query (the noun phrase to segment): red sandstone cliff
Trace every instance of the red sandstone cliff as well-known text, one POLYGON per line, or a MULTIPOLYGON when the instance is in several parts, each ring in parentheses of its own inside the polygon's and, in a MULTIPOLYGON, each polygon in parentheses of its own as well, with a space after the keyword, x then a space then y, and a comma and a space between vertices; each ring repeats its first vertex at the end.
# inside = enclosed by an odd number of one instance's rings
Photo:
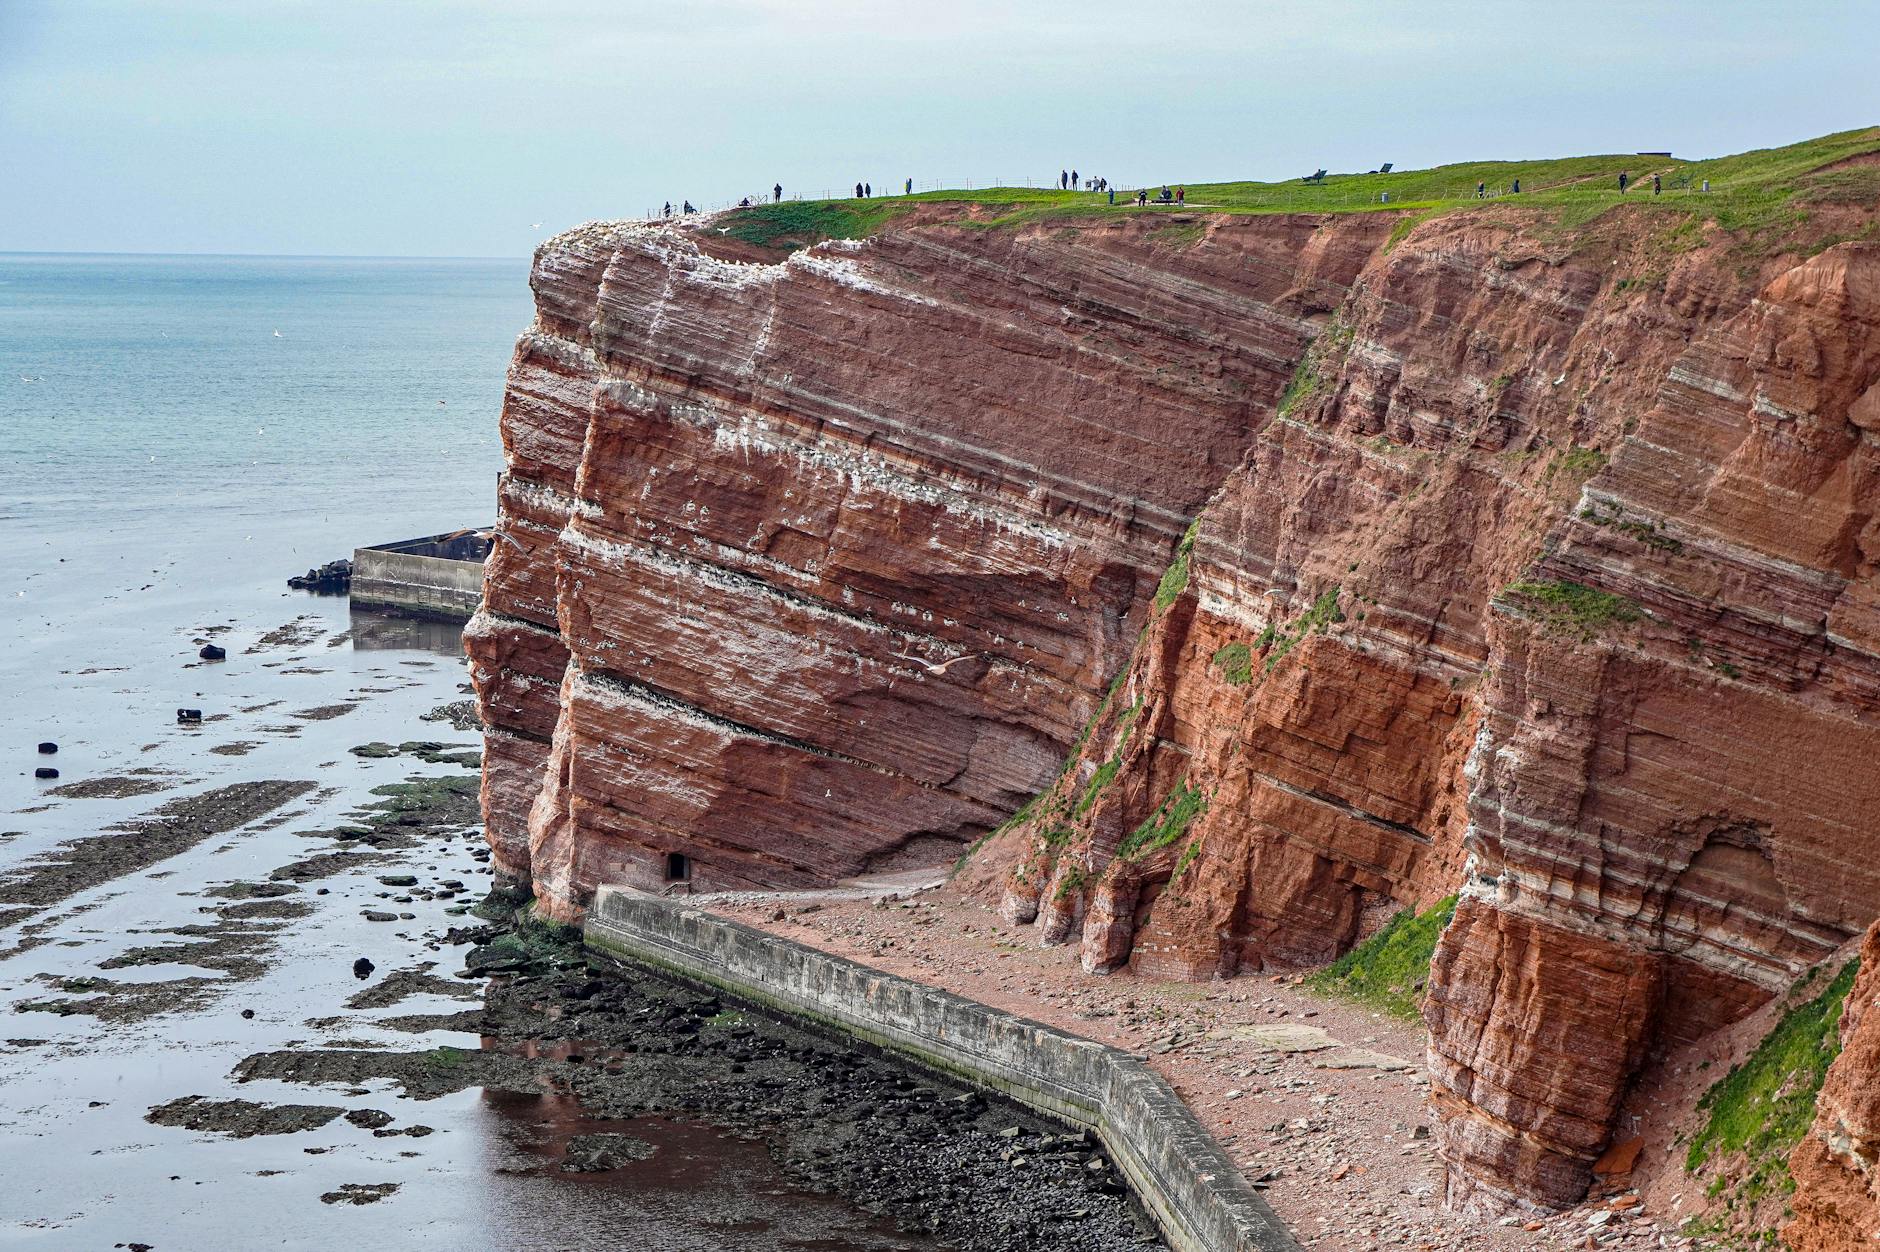
POLYGON ((698 888, 820 883, 905 859, 931 864, 1003 819, 1049 778, 1144 619, 1147 596, 1194 512, 1243 454, 1322 318, 1392 228, 1388 219, 1236 218, 1207 223, 1203 246, 1163 242, 1164 220, 1121 220, 1074 233, 904 223, 863 244, 825 244, 776 264, 716 258, 710 231, 628 225, 584 227, 543 246, 534 271, 539 318, 518 349, 504 410, 503 533, 468 642, 491 735, 484 798, 500 869, 526 879, 557 916, 575 916, 599 880, 663 884, 669 852, 685 855, 698 888))
POLYGON ((1078 937, 1085 966, 1192 977, 1329 960, 1396 910, 1463 888, 1430 974, 1430 1064, 1453 1203, 1563 1205, 1581 1197, 1623 1097, 1647 1057, 1736 1019, 1854 934, 1880 909, 1880 773, 1880 663, 1873 618, 1879 466, 1870 408, 1880 394, 1880 248, 1850 244, 1748 267, 1724 235, 1668 258, 1652 219, 1620 217, 1567 246, 1515 219, 1483 214, 1432 221, 1368 265, 1301 373, 1301 386, 1203 513, 1190 555, 1078 757, 1039 802, 980 855, 1012 919, 1038 919, 1045 941, 1078 937), (1643 286, 1619 278, 1660 266, 1664 277, 1643 286))
POLYGON ((1694 1038, 1751 1008, 1880 914, 1880 521, 1880 246, 1819 243, 1872 226, 1872 205, 1824 210, 1805 236, 1758 246, 1638 206, 1573 230, 1508 206, 1447 215, 1403 232, 1390 217, 1110 218, 994 229, 906 217, 864 244, 826 244, 771 264, 679 227, 589 226, 544 245, 534 269, 539 318, 518 349, 504 411, 503 531, 468 640, 489 733, 484 799, 499 866, 568 918, 609 878, 660 887, 677 852, 700 887, 784 886, 946 855, 1035 796, 966 871, 1050 942, 1076 940, 1086 966, 1198 978, 1329 960, 1401 907, 1463 891, 1429 978, 1430 1064, 1454 1202, 1560 1204, 1579 1198, 1626 1089, 1652 1050, 1694 1038))

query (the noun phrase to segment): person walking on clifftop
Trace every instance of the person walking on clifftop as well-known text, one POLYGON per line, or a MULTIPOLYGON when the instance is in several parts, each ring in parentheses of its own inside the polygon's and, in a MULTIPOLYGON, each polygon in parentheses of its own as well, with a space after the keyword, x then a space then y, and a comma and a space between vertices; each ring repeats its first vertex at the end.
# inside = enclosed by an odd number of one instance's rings
POLYGON ((904 195, 913 195, 913 179, 907 178, 904 185, 904 195))
POLYGON ((1069 176, 1068 171, 1060 169, 1060 190, 1068 189, 1069 181, 1069 176))
POLYGON ((1618 177, 1618 185, 1621 196, 1626 193, 1629 182, 1629 172, 1622 171, 1618 177))
POLYGON ((864 196, 863 184, 859 182, 855 185, 854 194, 855 198, 863 198, 864 196))
POLYGON ((1661 180, 1659 174, 1655 173, 1652 176, 1652 191, 1654 196, 1661 195, 1661 180))
POLYGON ((773 202, 780 203, 782 192, 782 188, 780 183, 773 186, 773 202))

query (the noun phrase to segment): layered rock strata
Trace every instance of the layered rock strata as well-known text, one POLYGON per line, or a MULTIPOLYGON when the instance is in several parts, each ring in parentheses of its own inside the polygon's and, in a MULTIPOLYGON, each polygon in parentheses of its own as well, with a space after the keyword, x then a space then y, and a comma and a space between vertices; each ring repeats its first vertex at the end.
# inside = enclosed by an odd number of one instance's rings
POLYGON ((1666 259, 1658 222, 1625 216, 1570 244, 1487 213, 1430 222, 1369 264, 1303 365, 1287 402, 1210 504, 1111 700, 1059 780, 982 855, 1008 917, 1081 944, 1084 966, 1190 978, 1327 961, 1401 909, 1463 894, 1429 974, 1430 1070, 1455 1205, 1566 1205, 1583 1195, 1624 1093, 1648 1056, 1737 1019, 1848 939, 1880 908, 1880 774, 1880 701, 1874 627, 1876 345, 1874 246, 1851 243, 1746 267, 1726 235, 1666 259), (1615 277, 1657 265, 1663 278, 1644 287, 1615 277))
POLYGON ((1879 259, 1871 205, 1838 204, 1774 245, 1637 205, 1576 228, 1506 205, 1440 217, 1109 218, 995 227, 905 216, 865 243, 826 243, 779 261, 685 227, 589 226, 545 245, 534 269, 539 318, 519 347, 504 412, 503 533, 468 645, 491 739, 484 798, 499 862, 558 917, 576 917, 597 884, 791 887, 944 855, 1004 821, 964 872, 1048 942, 1077 942, 1087 968, 1197 978, 1327 961, 1404 909, 1461 893, 1428 975, 1429 1060, 1453 1204, 1553 1206, 1579 1199, 1626 1090, 1649 1057, 1747 1013, 1880 913, 1880 552, 1875 455, 1880 446, 1879 259))
POLYGON ((528 880, 551 913, 575 917, 599 881, 709 888, 816 884, 899 863, 949 859, 1048 780, 1143 622, 1148 592, 1205 496, 1239 460, 1323 318, 1392 228, 1388 219, 1121 220, 1082 230, 990 230, 909 220, 862 244, 827 243, 774 263, 739 258, 706 231, 635 225, 587 226, 543 246, 533 272, 539 318, 518 349, 503 413, 502 533, 468 643, 491 740, 485 802, 502 870, 528 880))

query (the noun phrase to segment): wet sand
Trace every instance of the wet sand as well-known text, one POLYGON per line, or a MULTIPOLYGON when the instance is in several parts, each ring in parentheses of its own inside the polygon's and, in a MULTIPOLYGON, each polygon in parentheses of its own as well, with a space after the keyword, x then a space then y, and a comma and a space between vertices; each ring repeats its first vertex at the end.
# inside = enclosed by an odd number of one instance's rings
POLYGON ((56 757, 34 758, 30 726, 10 748, 22 771, 0 783, 0 1228, 0 1244, 29 1248, 609 1248, 678 1252, 789 1248, 837 1252, 1134 1248, 1157 1243, 1096 1150, 1011 1106, 982 1099, 646 976, 590 971, 578 949, 507 934, 505 902, 483 905, 489 882, 475 799, 481 740, 468 706, 456 629, 347 615, 343 601, 298 600, 223 628, 177 628, 161 661, 69 675, 75 684, 102 683, 64 711, 56 757), (182 668, 202 723, 176 725, 169 686, 182 668), (192 653, 208 637, 228 648, 227 662, 199 665, 192 653), (40 758, 58 762, 59 781, 30 781, 40 758))

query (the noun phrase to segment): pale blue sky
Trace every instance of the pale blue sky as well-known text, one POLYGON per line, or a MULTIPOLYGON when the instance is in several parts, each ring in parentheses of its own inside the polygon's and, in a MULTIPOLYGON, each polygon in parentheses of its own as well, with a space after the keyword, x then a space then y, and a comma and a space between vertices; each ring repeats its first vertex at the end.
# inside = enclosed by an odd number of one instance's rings
POLYGON ((1598 0, 1578 4, 1521 0, 1052 0, 596 0, 0 0, 0 249, 524 256, 543 235, 593 217, 637 216, 667 198, 716 203, 781 182, 794 193, 869 182, 1047 179, 1066 164, 1120 183, 1286 177, 1304 171, 1668 148, 1698 158, 1880 122, 1880 4, 1873 0, 1598 0))

